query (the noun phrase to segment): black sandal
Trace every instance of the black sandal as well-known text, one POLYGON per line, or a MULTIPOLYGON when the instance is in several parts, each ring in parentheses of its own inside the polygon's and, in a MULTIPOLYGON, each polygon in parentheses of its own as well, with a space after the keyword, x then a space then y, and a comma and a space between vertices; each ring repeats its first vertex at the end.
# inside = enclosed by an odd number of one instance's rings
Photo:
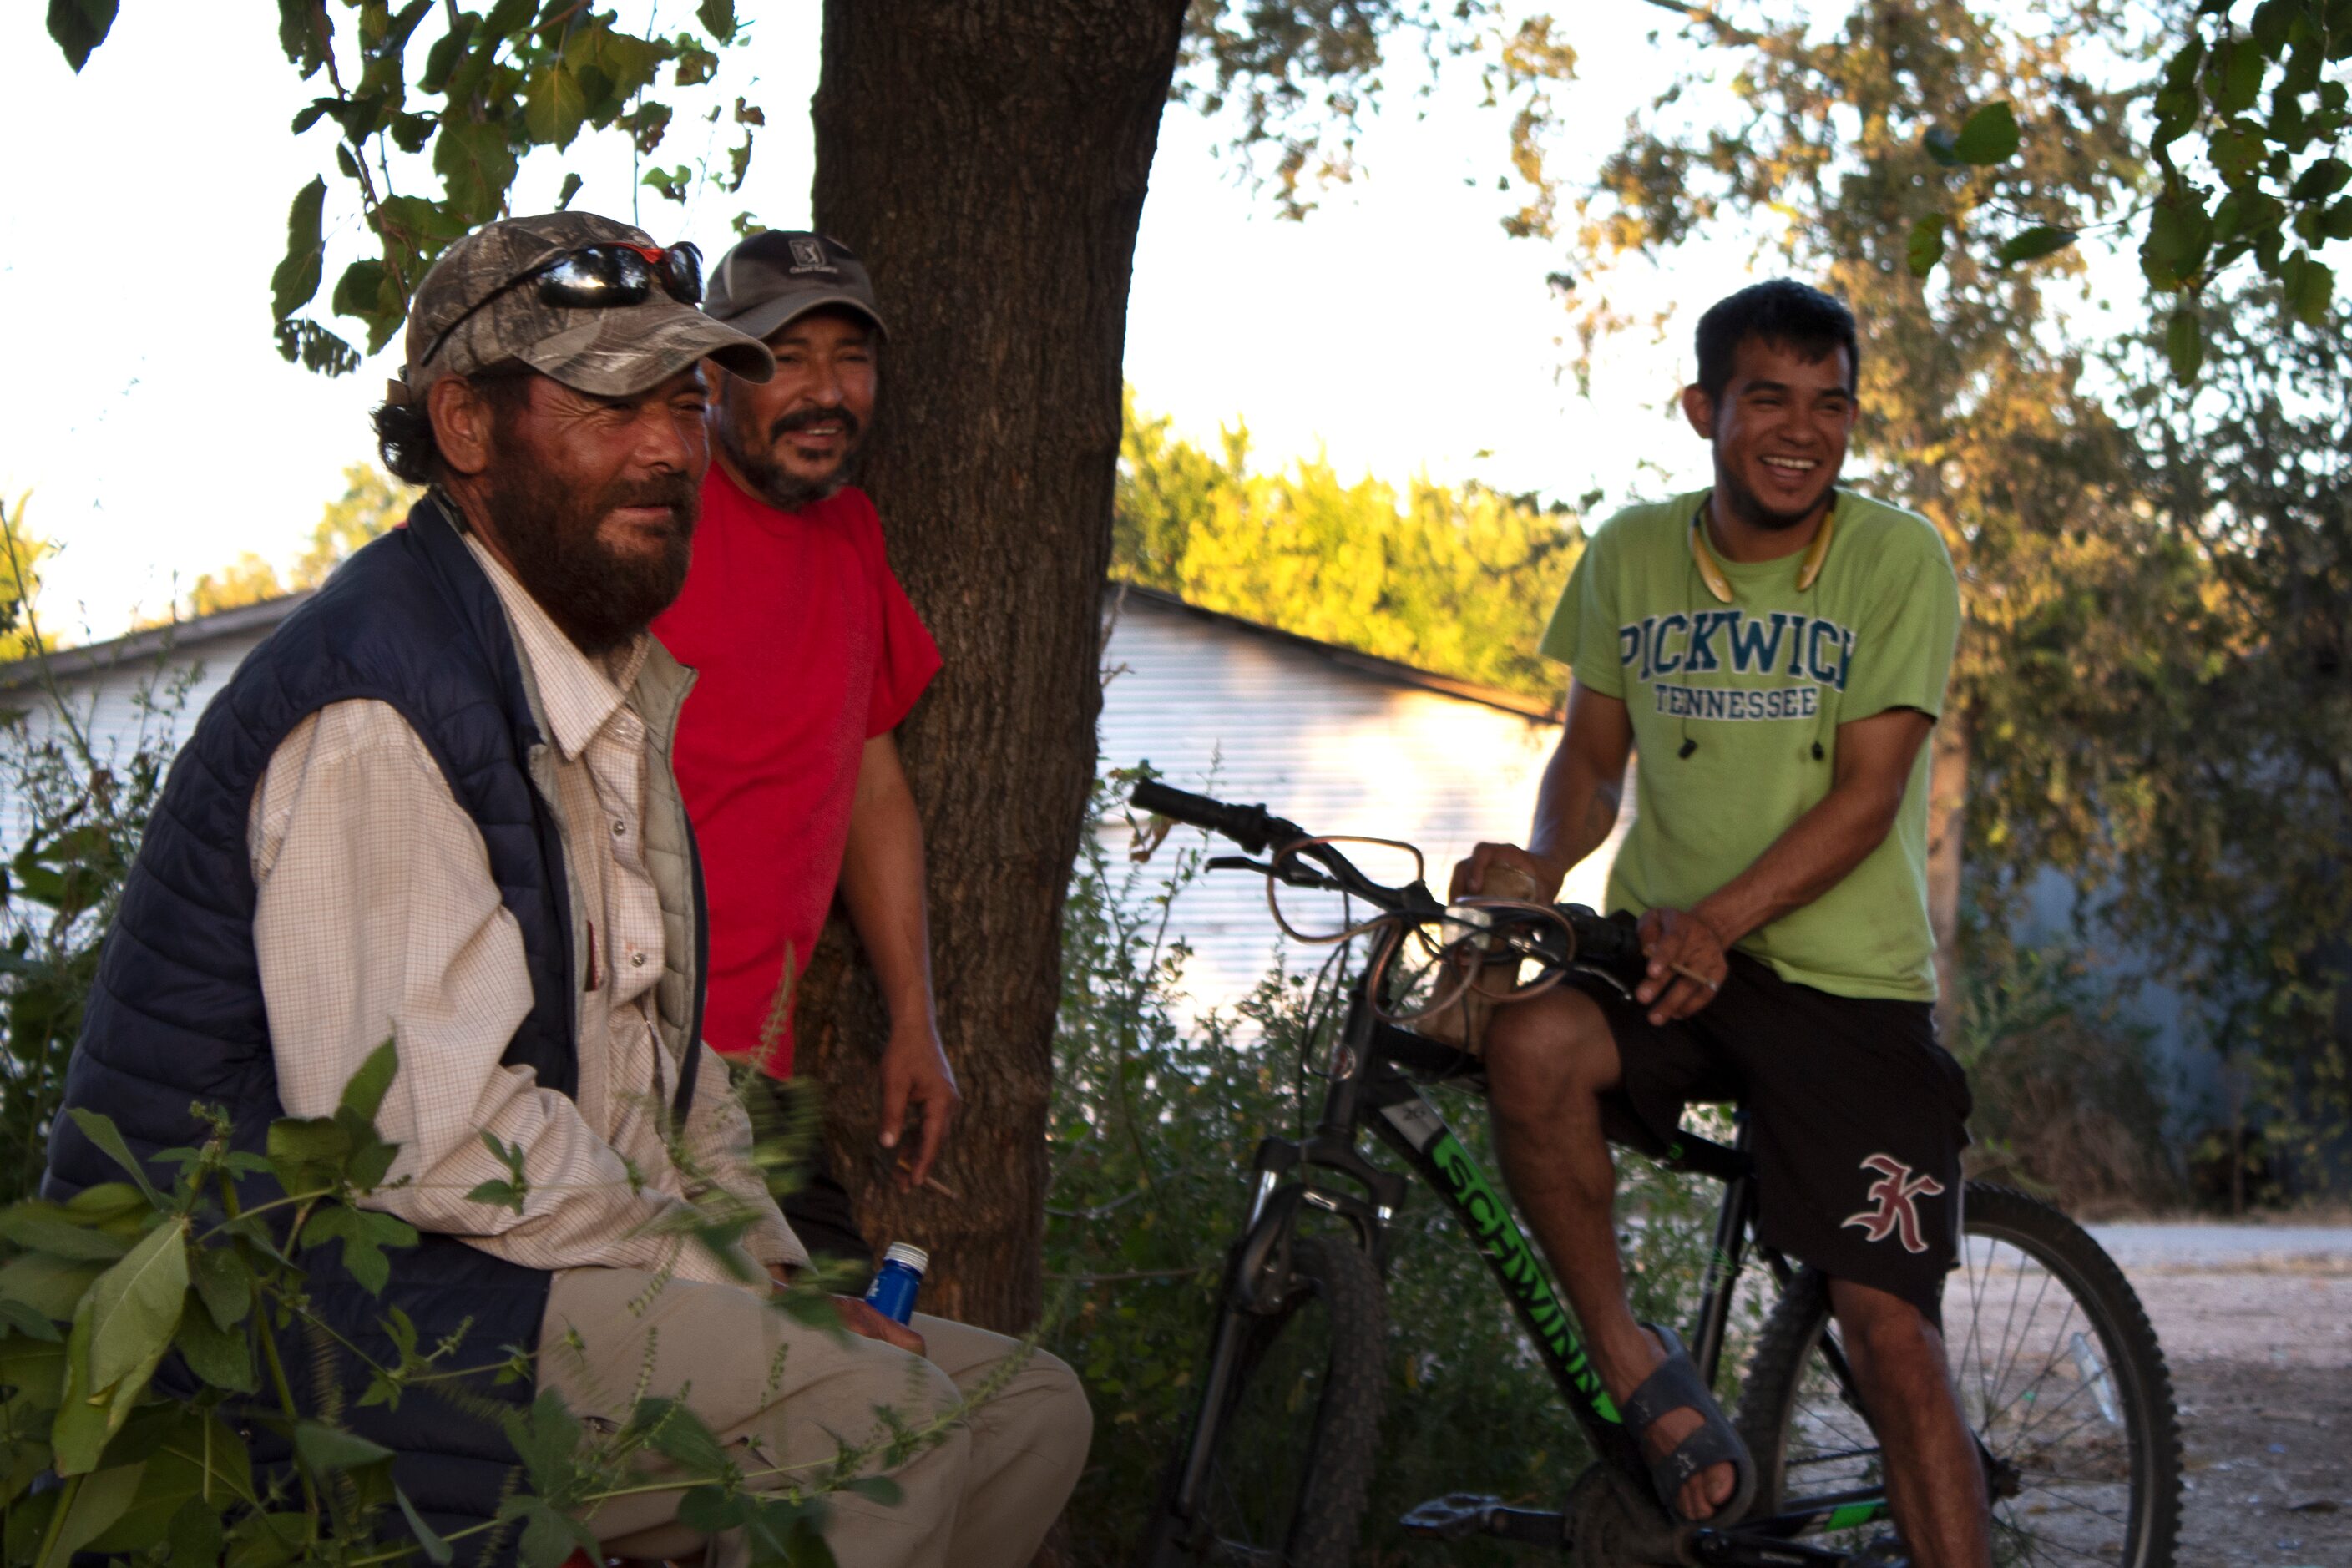
POLYGON ((1667 1353, 1664 1359, 1622 1405, 1622 1412, 1648 1465, 1654 1488, 1664 1505, 1676 1519, 1718 1526, 1733 1524, 1744 1516, 1755 1497, 1758 1479, 1753 1458, 1701 1377, 1682 1342, 1671 1328, 1645 1323, 1667 1353), (1735 1468, 1735 1489, 1730 1498, 1703 1520, 1687 1520, 1676 1501, 1683 1485, 1713 1466, 1727 1462, 1735 1468), (1685 1409, 1696 1412, 1703 1422, 1665 1456, 1651 1458, 1644 1437, 1655 1422, 1674 1411, 1685 1409))

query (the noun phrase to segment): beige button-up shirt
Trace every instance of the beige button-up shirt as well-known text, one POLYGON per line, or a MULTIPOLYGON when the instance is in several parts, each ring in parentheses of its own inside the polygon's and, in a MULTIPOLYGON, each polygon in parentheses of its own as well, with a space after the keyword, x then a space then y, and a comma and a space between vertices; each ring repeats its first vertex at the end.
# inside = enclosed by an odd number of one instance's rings
POLYGON ((352 1071, 387 1037, 397 1041, 400 1067, 377 1121, 401 1152, 371 1205, 528 1267, 674 1268, 680 1278, 724 1282, 726 1266, 675 1233, 706 1184, 747 1205, 756 1217, 741 1245, 758 1265, 807 1260, 752 1164, 750 1121, 728 1089, 726 1067, 705 1045, 687 1125, 675 1135, 692 1178, 672 1153, 671 1110, 681 1070, 656 1030, 655 987, 664 970, 666 933, 645 846, 647 768, 665 765, 633 695, 653 645, 646 636, 602 661, 583 654, 470 533, 467 542, 497 590, 549 741, 574 908, 585 915, 589 973, 579 976, 577 1100, 499 1059, 533 1003, 520 931, 492 879, 485 844, 422 740, 391 705, 372 700, 337 702, 303 720, 279 744, 251 804, 247 840, 258 896, 254 931, 282 1104, 292 1116, 331 1115, 352 1071), (477 1184, 509 1174, 481 1133, 521 1148, 530 1187, 521 1211, 466 1197, 477 1184))

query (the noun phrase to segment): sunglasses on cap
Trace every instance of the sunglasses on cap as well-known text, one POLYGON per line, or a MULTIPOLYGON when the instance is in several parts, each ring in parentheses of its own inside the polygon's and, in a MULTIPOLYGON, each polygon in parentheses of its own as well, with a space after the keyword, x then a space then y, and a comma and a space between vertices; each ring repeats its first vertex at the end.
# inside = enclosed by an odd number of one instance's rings
POLYGON ((458 326, 508 291, 535 282, 541 304, 566 309, 604 309, 634 306, 649 299, 656 287, 679 303, 698 306, 704 296, 701 253, 696 245, 686 241, 665 248, 613 241, 581 247, 563 254, 498 287, 443 328, 416 366, 429 364, 458 326))

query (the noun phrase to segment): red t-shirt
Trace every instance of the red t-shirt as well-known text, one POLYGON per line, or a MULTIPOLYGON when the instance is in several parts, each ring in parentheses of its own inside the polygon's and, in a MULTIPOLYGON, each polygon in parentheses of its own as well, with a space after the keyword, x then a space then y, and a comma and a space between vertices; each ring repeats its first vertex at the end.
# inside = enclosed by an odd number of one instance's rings
MULTIPOLYGON (((704 1033, 713 1048, 730 1057, 755 1051, 791 955, 795 977, 809 960, 837 887, 864 742, 898 724, 941 664, 936 647, 887 564, 877 514, 864 492, 850 487, 795 512, 783 512, 745 492, 714 462, 704 483, 688 578, 678 599, 652 627, 672 654, 699 675, 680 719, 674 766, 699 843, 708 898, 711 949, 704 1033)), ((793 1042, 788 1020, 765 1067, 777 1077, 790 1076, 793 1042)))

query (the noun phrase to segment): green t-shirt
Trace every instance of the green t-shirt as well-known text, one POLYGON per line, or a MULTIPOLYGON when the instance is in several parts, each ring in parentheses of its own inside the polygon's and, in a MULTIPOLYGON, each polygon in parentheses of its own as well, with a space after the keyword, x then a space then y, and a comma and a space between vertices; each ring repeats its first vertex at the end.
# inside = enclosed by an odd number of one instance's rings
MULTIPOLYGON (((1795 586, 1804 552, 1758 564, 1717 559, 1736 596, 1723 605, 1706 588, 1691 553, 1691 528, 1705 491, 1625 510, 1592 536, 1541 641, 1543 654, 1568 663, 1583 687, 1626 701, 1638 756, 1636 814, 1612 870, 1608 897, 1612 909, 1690 908, 1750 866, 1777 837, 1829 791, 1839 723, 1901 707, 1940 712, 1960 614, 1956 577, 1941 538, 1923 517, 1841 490, 1834 503, 1834 530, 1821 574, 1808 591, 1795 586)), ((1931 1000, 1937 995, 1926 877, 1930 748, 1921 746, 1893 831, 1845 878, 1820 898, 1756 931, 1738 944, 1792 981, 1843 996, 1931 1000)))

